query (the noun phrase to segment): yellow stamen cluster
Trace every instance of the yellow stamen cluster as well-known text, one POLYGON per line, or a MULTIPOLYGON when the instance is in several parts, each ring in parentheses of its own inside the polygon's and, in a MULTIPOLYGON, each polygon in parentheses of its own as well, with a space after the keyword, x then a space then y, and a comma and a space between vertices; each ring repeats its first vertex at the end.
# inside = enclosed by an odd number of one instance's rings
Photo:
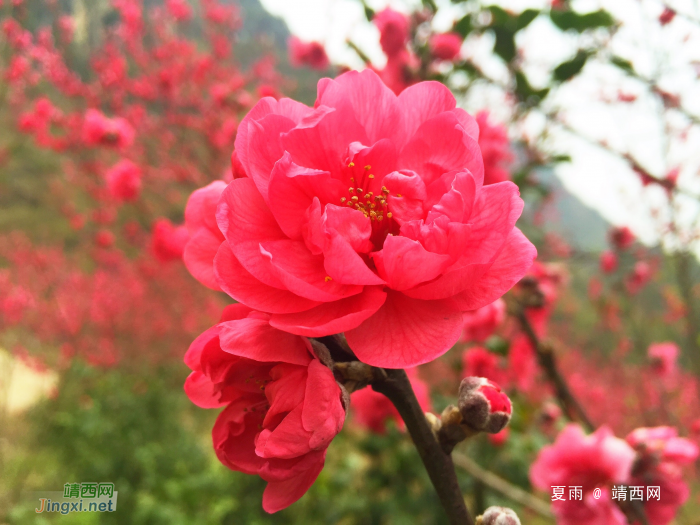
MULTIPOLYGON (((392 214, 388 212, 387 198, 390 192, 384 185, 381 189, 381 193, 376 195, 371 191, 365 192, 362 187, 357 186, 355 177, 350 177, 350 181, 351 185, 348 190, 349 197, 341 197, 340 202, 344 204, 360 211, 372 221, 380 222, 387 218, 391 218, 392 214)), ((366 176, 371 182, 376 176, 369 171, 372 169, 371 165, 365 165, 363 168, 366 173, 366 176)), ((356 167, 354 162, 349 162, 348 168, 356 167)), ((365 175, 361 175, 361 179, 364 180, 365 175)))

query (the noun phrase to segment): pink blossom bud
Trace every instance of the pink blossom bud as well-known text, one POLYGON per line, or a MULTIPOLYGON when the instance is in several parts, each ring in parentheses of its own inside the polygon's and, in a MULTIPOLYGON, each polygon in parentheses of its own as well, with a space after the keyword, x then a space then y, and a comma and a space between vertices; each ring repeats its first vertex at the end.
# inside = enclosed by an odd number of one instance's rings
POLYGON ((614 272, 617 268, 618 264, 618 258, 616 254, 610 250, 606 250, 601 254, 600 259, 600 266, 601 270, 605 273, 610 273, 614 272))
POLYGON ((462 43, 462 36, 456 33, 447 33, 443 34, 437 34, 432 36, 429 42, 431 53, 436 58, 442 60, 452 61, 459 55, 462 43))
POLYGON ((497 384, 485 378, 477 377, 468 377, 462 381, 459 391, 459 408, 465 424, 476 430, 494 434, 500 432, 509 422, 512 412, 512 405, 510 400, 497 384))
POLYGON ((482 525, 522 525, 518 517, 512 509, 503 507, 492 506, 487 509, 484 514, 477 519, 477 524, 482 525))

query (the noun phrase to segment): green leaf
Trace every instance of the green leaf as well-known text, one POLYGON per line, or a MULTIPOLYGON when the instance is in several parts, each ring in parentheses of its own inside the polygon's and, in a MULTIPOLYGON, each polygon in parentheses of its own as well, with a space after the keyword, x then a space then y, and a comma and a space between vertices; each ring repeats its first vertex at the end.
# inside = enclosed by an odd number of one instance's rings
POLYGON ((522 72, 518 71, 515 73, 516 85, 516 94, 521 102, 525 103, 526 105, 533 106, 538 105, 541 100, 548 94, 550 88, 546 88, 539 90, 534 89, 530 84, 526 76, 522 72))
POLYGON ((473 27, 472 20, 472 14, 468 14, 454 24, 454 30, 458 33, 463 37, 465 37, 472 31, 473 27))
POLYGON ((427 8, 431 10, 433 13, 437 11, 437 6, 434 1, 435 0, 422 0, 423 5, 427 8))
POLYGON ((524 29, 526 27, 539 15, 540 11, 535 9, 525 9, 517 18, 517 30, 524 29))
POLYGON ((564 82, 570 79, 579 73, 585 65, 586 62, 590 54, 588 51, 579 50, 574 58, 561 64, 555 68, 553 74, 555 79, 560 82, 564 82))
POLYGON ((503 27, 495 27, 493 28, 496 38, 494 49, 495 53, 508 62, 512 61, 516 55, 516 49, 514 37, 514 33, 503 27))
POLYGON ((571 156, 566 154, 557 154, 559 155, 555 155, 550 158, 551 162, 555 163, 564 162, 571 162, 571 156))
POLYGON ((504 26, 509 24, 515 17, 502 8, 494 5, 487 8, 492 14, 492 19, 491 26, 504 26))
POLYGON ((562 30, 574 30, 580 33, 590 29, 613 26, 616 22, 608 12, 601 9, 601 10, 583 14, 579 14, 573 11, 550 10, 550 17, 553 23, 562 30))
POLYGON ((633 66, 631 62, 620 57, 614 56, 611 59, 611 63, 617 67, 630 74, 634 74, 634 70, 633 66))

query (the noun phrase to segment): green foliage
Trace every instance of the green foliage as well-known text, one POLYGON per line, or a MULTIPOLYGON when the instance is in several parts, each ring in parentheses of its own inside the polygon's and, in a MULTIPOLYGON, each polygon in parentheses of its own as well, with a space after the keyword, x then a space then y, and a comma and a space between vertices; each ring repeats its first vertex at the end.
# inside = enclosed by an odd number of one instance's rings
POLYGON ((634 74, 634 69, 632 63, 629 61, 620 57, 614 56, 610 60, 611 63, 625 72, 629 74, 634 74))
POLYGON ((525 74, 518 70, 515 74, 516 85, 515 92, 519 100, 528 106, 537 105, 549 92, 550 88, 536 89, 531 86, 525 74))
POLYGON ((579 33, 589 30, 599 28, 612 27, 615 23, 613 17, 605 10, 600 10, 583 14, 580 14, 570 10, 562 10, 552 9, 550 12, 550 17, 553 23, 559 28, 565 31, 569 30, 573 30, 579 33))
POLYGON ((458 33, 464 37, 468 36, 468 34, 473 30, 472 14, 468 14, 455 23, 453 30, 458 33))
POLYGON ((568 61, 562 63, 553 70, 553 75, 556 80, 560 82, 564 82, 572 78, 582 70, 586 63, 590 55, 590 52, 583 50, 579 50, 574 58, 568 61))
POLYGON ((496 36, 496 40, 494 48, 495 53, 507 62, 511 62, 516 56, 515 36, 516 32, 528 26, 538 15, 540 11, 533 9, 528 9, 517 15, 511 13, 498 6, 489 6, 488 9, 492 16, 492 21, 490 26, 496 36))

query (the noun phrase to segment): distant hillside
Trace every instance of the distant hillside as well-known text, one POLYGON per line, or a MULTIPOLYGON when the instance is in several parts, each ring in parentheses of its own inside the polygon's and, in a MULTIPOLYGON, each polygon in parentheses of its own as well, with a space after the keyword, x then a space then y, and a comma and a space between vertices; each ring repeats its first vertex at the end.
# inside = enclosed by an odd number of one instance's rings
POLYGON ((536 179, 549 188, 550 193, 549 200, 543 212, 543 229, 547 232, 557 233, 573 248, 577 251, 592 252, 602 251, 606 246, 606 235, 610 225, 597 211, 589 207, 567 190, 551 169, 537 171, 536 179))

